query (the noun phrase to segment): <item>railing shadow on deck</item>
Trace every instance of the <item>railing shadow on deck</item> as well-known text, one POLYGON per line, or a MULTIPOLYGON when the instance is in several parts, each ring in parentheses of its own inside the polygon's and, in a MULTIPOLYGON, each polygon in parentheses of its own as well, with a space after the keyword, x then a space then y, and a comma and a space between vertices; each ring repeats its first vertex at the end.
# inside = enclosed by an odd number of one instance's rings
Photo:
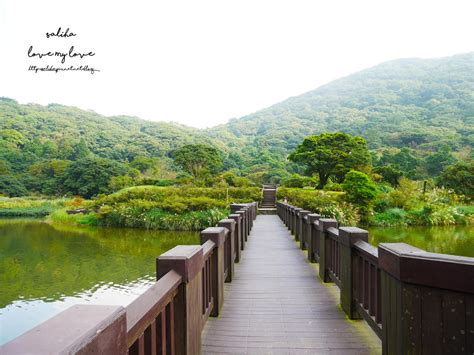
POLYGON ((285 203, 277 202, 277 214, 299 242, 301 249, 307 250, 308 262, 319 262, 319 277, 324 282, 333 282, 339 287, 341 307, 350 319, 364 319, 382 341, 382 354, 404 355, 409 354, 474 354, 474 258, 431 253, 404 243, 382 243, 376 248, 368 243, 368 231, 354 227, 338 227, 338 222, 334 219, 321 218, 321 216, 285 203))
POLYGON ((231 282, 234 274, 234 263, 239 261, 257 214, 257 202, 245 204, 231 204, 231 213, 228 218, 220 221, 217 226, 204 229, 200 235, 201 245, 177 246, 161 255, 156 259, 157 280, 152 286, 125 308, 120 306, 75 305, 6 344, 0 347, 0 354, 109 354, 114 355, 127 354, 201 354, 201 332, 209 316, 218 317, 224 300, 224 282, 231 282))

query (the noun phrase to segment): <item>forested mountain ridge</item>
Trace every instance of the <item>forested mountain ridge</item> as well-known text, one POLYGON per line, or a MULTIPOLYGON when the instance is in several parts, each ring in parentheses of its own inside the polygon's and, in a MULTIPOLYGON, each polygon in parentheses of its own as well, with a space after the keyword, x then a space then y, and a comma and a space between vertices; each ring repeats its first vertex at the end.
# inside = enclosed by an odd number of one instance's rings
POLYGON ((66 181, 63 175, 70 163, 90 155, 115 162, 121 166, 102 161, 97 165, 136 179, 137 170, 143 173, 153 164, 153 176, 159 178, 173 177, 178 168, 172 164, 171 151, 187 144, 212 144, 223 153, 224 170, 233 170, 258 182, 266 177, 280 178, 289 172, 302 171, 300 167, 288 162, 286 157, 307 135, 328 132, 341 131, 364 137, 373 153, 373 165, 393 164, 412 177, 436 176, 446 166, 458 159, 472 158, 474 141, 474 52, 438 59, 404 59, 388 62, 332 82, 308 93, 288 99, 270 107, 210 129, 201 130, 173 123, 145 121, 135 117, 121 116, 105 117, 94 112, 56 104, 45 106, 30 104, 24 105, 7 98, 0 98, 0 187, 18 182, 29 191, 54 192, 59 181, 66 181), (136 170, 127 172, 128 167, 136 170))
POLYGON ((446 144, 454 150, 461 150, 474 144, 474 52, 438 59, 403 59, 387 62, 334 81, 317 89, 299 96, 293 97, 270 107, 211 129, 212 132, 229 133, 236 137, 246 140, 261 149, 268 149, 277 154, 284 154, 293 149, 305 136, 330 131, 341 131, 366 138, 370 149, 385 147, 410 147, 435 152, 441 145, 446 144))

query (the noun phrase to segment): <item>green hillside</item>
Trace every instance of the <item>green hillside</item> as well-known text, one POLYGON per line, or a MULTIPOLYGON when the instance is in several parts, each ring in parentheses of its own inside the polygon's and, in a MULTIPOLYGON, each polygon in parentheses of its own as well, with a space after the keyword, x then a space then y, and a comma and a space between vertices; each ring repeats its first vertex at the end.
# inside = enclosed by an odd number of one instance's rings
POLYGON ((332 82, 317 89, 296 97, 290 98, 280 103, 215 128, 211 130, 214 135, 227 134, 246 142, 252 147, 257 147, 261 151, 267 149, 273 154, 283 157, 308 135, 334 131, 340 131, 364 137, 372 150, 387 147, 409 147, 418 150, 420 154, 437 151, 442 145, 447 145, 453 150, 462 152, 474 145, 474 52, 440 59, 401 59, 385 63, 332 82))
MULTIPOLYGON (((128 176, 115 182, 117 188, 138 177, 173 178, 181 171, 172 163, 171 152, 186 144, 213 144, 222 154, 223 168, 252 178, 257 184, 263 180, 274 180, 294 172, 302 172, 301 167, 286 160, 287 155, 308 135, 334 131, 341 131, 364 137, 371 151, 374 167, 391 164, 397 166, 412 178, 436 177, 446 165, 472 157, 474 142, 474 52, 440 59, 404 59, 388 62, 332 82, 317 89, 249 115, 207 130, 200 130, 172 123, 146 121, 135 117, 120 116, 106 117, 91 111, 55 104, 44 106, 33 104, 22 105, 9 98, 0 98, 0 186, 17 186, 22 193, 64 194, 69 191, 57 188, 70 163, 89 157, 98 168, 112 171, 112 176, 128 176)), ((83 164, 91 164, 86 159, 83 164)))

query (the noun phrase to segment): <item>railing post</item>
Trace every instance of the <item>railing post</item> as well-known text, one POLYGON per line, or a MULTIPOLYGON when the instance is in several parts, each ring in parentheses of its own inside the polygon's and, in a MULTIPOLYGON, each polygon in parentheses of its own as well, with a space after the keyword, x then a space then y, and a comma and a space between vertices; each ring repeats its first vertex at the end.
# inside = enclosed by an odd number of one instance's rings
POLYGON ((356 269, 357 271, 356 261, 352 253, 354 243, 358 240, 368 242, 368 231, 355 227, 339 227, 340 261, 341 270, 340 277, 341 284, 340 293, 340 299, 341 307, 350 319, 359 319, 362 317, 358 314, 355 302, 355 292, 354 288, 357 275, 355 275, 356 269))
POLYGON ((28 354, 113 354, 124 355, 128 353, 127 342, 127 331, 126 316, 124 308, 120 306, 82 305, 74 305, 69 308, 4 345, 0 347, 0 353, 13 355, 28 354))
POLYGON ((381 270, 382 352, 387 355, 418 354, 472 354, 474 350, 474 258, 430 253, 403 243, 380 243, 378 249, 379 266, 381 270))
POLYGON ((288 228, 290 232, 290 234, 293 234, 294 229, 293 225, 294 215, 294 206, 289 206, 289 210, 288 217, 289 219, 288 228))
POLYGON ((252 204, 251 202, 252 219, 252 225, 253 227, 253 222, 256 218, 257 216, 258 206, 258 202, 253 202, 252 204))
POLYGON ((245 248, 245 243, 247 239, 247 223, 246 212, 242 210, 239 210, 235 212, 241 216, 242 221, 241 226, 242 224, 241 235, 241 250, 244 250, 245 248))
POLYGON ((229 264, 224 267, 228 270, 227 275, 225 282, 231 282, 233 278, 234 274, 235 247, 235 229, 236 223, 234 219, 227 219, 221 220, 218 224, 219 227, 224 227, 229 231, 227 235, 227 239, 225 244, 226 248, 225 252, 228 256, 224 259, 229 264))
POLYGON ((307 239, 308 241, 308 253, 307 257, 309 261, 313 263, 317 261, 315 257, 316 247, 316 232, 317 234, 316 227, 314 223, 314 222, 319 220, 321 215, 317 214, 308 214, 308 227, 307 225, 308 231, 307 239))
POLYGON ((234 248, 235 252, 235 261, 236 263, 240 261, 241 257, 241 250, 243 250, 242 239, 242 217, 240 214, 234 213, 229 215, 229 219, 231 219, 235 221, 236 222, 235 226, 234 237, 235 244, 234 248))
POLYGON ((301 209, 303 208, 294 207, 293 209, 292 228, 292 234, 294 235, 295 239, 295 241, 299 241, 299 234, 298 230, 299 224, 299 211, 303 210, 301 209))
POLYGON ((157 279, 159 279, 169 271, 173 270, 182 276, 183 280, 178 290, 175 300, 172 304, 174 308, 174 320, 175 354, 181 354, 192 355, 200 353, 201 349, 202 309, 202 283, 203 251, 200 246, 184 245, 179 245, 161 255, 157 259, 157 279))
POLYGON ((305 250, 307 249, 305 237, 306 235, 306 225, 305 216, 306 216, 311 213, 311 211, 305 210, 301 210, 299 213, 299 230, 300 248, 301 250, 305 250))
POLYGON ((224 246, 226 235, 229 231, 223 227, 208 227, 200 233, 201 244, 203 244, 210 239, 215 245, 215 249, 212 255, 212 269, 213 271, 212 276, 213 280, 212 285, 214 302, 214 306, 211 312, 211 316, 217 317, 219 314, 224 302, 224 267, 225 269, 224 260, 224 246))
POLYGON ((320 246, 319 275, 323 282, 329 282, 330 280, 328 273, 328 269, 329 261, 332 255, 329 255, 330 247, 328 239, 327 230, 331 227, 337 228, 337 221, 334 219, 320 218, 318 228, 320 242, 320 246))
POLYGON ((289 216, 289 229, 291 234, 294 234, 294 228, 295 210, 296 206, 292 206, 290 207, 289 216))
POLYGON ((290 231, 290 222, 291 210, 292 206, 288 204, 286 205, 285 206, 285 224, 288 230, 289 229, 290 231))
POLYGON ((245 240, 247 243, 248 239, 248 235, 250 234, 250 232, 252 221, 250 209, 250 207, 246 206, 245 206, 241 208, 246 214, 246 231, 245 240))

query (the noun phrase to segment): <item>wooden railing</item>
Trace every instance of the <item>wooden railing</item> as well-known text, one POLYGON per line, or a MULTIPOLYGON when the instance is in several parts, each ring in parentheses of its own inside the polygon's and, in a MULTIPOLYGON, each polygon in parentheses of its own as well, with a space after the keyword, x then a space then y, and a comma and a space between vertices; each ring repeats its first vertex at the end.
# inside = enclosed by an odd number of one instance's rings
POLYGON ((182 278, 179 274, 174 271, 170 271, 165 275, 137 299, 125 308, 127 319, 127 345, 129 350, 129 354, 139 354, 174 353, 174 304, 182 278))
POLYGON ((231 282, 234 274, 234 263, 238 261, 257 214, 257 203, 231 205, 232 214, 228 218, 219 222, 218 226, 205 229, 200 233, 201 245, 177 246, 158 257, 156 261, 157 281, 141 295, 126 307, 112 306, 78 305, 72 307, 36 327, 1 347, 0 354, 91 354, 181 354, 201 354, 201 332, 209 316, 218 316, 224 301, 224 282, 231 282))
POLYGON ((430 253, 403 243, 382 243, 376 248, 368 243, 368 231, 354 227, 338 227, 338 222, 284 203, 277 202, 277 214, 299 242, 301 249, 307 249, 309 262, 319 262, 319 276, 323 282, 333 282, 339 287, 341 307, 350 319, 364 319, 382 341, 382 354, 474 354, 474 258, 430 253))

